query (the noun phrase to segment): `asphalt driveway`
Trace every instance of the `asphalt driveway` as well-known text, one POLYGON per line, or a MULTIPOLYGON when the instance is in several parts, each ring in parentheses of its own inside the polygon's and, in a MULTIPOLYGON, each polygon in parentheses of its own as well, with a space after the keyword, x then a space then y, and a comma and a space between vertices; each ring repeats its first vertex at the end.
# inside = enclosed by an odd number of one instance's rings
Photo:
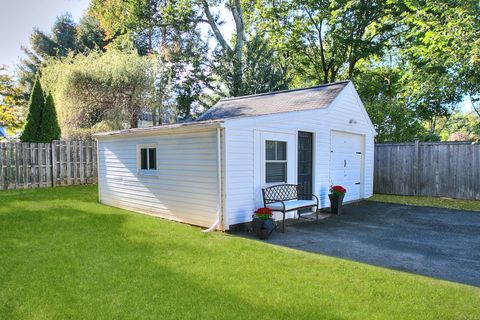
POLYGON ((344 214, 321 219, 319 226, 311 221, 289 220, 286 233, 275 232, 267 242, 297 249, 304 250, 357 261, 379 266, 396 269, 451 281, 480 286, 480 212, 473 212, 425 207, 419 207, 365 201, 344 206, 344 214))

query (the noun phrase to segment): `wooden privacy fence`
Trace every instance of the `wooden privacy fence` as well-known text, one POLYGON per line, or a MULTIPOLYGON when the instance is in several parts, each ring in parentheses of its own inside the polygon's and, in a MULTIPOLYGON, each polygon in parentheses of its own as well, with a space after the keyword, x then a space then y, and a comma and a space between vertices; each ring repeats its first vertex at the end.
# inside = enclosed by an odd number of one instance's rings
POLYGON ((467 142, 440 142, 426 143, 413 142, 413 143, 375 144, 374 193, 402 195, 438 196, 464 199, 471 199, 480 200, 480 145, 467 142))
POLYGON ((0 190, 24 188, 31 188, 48 187, 60 185, 85 184, 97 183, 97 150, 95 141, 54 141, 51 143, 20 143, 14 142, 0 143, 0 190))

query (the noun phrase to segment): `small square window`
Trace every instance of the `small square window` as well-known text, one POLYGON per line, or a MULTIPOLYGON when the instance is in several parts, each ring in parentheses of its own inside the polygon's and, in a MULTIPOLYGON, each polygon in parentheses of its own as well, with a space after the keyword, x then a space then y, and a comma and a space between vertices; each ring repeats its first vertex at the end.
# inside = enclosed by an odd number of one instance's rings
POLYGON ((148 174, 156 172, 157 166, 156 147, 154 146, 146 145, 144 146, 139 146, 139 169, 141 173, 148 174))

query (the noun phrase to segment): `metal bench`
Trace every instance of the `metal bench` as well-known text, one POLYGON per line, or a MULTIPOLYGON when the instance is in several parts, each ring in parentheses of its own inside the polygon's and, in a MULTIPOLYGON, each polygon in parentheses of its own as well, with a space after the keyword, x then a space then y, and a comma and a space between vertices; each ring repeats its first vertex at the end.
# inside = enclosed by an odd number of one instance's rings
MULTIPOLYGON (((283 213, 283 219, 282 232, 285 232, 285 216, 287 212, 311 208, 315 207, 316 221, 317 225, 319 220, 318 213, 318 208, 319 204, 318 197, 313 194, 302 194, 300 185, 291 184, 282 184, 267 187, 262 189, 264 206, 273 210, 274 211, 278 211, 283 213)), ((298 213, 299 220, 301 213, 298 213)))

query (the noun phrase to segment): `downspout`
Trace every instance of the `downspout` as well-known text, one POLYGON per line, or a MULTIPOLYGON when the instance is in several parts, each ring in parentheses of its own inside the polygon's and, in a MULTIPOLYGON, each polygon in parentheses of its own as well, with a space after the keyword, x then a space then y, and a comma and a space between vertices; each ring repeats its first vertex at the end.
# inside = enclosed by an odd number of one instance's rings
POLYGON ((222 214, 222 163, 221 158, 222 154, 221 143, 221 128, 216 128, 217 136, 217 218, 215 222, 207 229, 202 231, 205 233, 211 232, 217 228, 221 224, 222 214))

